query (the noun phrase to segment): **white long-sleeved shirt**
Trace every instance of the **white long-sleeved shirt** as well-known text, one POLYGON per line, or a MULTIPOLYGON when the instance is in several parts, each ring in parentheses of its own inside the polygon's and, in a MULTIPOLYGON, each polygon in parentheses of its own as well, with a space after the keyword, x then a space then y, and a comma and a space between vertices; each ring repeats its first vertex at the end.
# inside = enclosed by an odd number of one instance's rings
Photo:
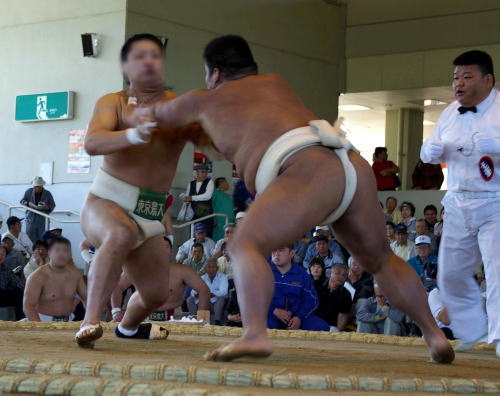
MULTIPOLYGON (((201 278, 206 283, 209 288, 211 293, 216 296, 210 298, 210 303, 215 303, 218 298, 227 297, 228 293, 228 281, 227 276, 218 271, 213 280, 210 279, 209 275, 205 273, 201 278)), ((191 294, 195 299, 195 303, 197 304, 199 303, 199 299, 195 297, 197 292, 192 289, 191 294)))
POLYGON ((453 192, 495 192, 500 191, 500 154, 481 153, 477 150, 474 139, 479 134, 485 134, 500 140, 500 96, 496 89, 492 89, 488 97, 482 102, 476 106, 477 113, 469 111, 463 114, 459 113, 458 109, 461 105, 456 101, 450 104, 442 113, 430 138, 426 140, 421 149, 421 158, 423 162, 437 164, 445 161, 448 171, 448 191, 453 192), (445 145, 443 155, 437 159, 432 159, 426 155, 425 148, 432 140, 441 140, 445 145), (484 177, 484 169, 481 173, 480 160, 484 157, 488 157, 493 161, 494 169, 492 178, 488 182, 484 177))
MULTIPOLYGON (((192 246, 196 243, 195 238, 191 238, 180 246, 176 255, 176 261, 181 262, 188 258, 192 258, 192 246)), ((215 242, 210 238, 206 237, 204 241, 200 243, 204 246, 204 255, 207 260, 213 255, 214 250, 215 246, 215 242)))
POLYGON ((27 234, 21 231, 18 236, 17 239, 11 232, 7 232, 2 235, 2 239, 7 236, 11 237, 13 239, 14 245, 13 249, 20 252, 25 252, 30 256, 32 255, 33 251, 32 249, 33 243, 27 234))
MULTIPOLYGON (((213 180, 210 180, 207 185, 205 193, 200 195, 194 195, 191 197, 193 202, 194 201, 196 202, 201 201, 207 201, 211 199, 213 195, 214 189, 214 184, 213 180)), ((198 192, 203 182, 198 182, 197 180, 196 185, 196 192, 198 192)), ((188 197, 190 194, 190 182, 187 187, 186 194, 188 197)))

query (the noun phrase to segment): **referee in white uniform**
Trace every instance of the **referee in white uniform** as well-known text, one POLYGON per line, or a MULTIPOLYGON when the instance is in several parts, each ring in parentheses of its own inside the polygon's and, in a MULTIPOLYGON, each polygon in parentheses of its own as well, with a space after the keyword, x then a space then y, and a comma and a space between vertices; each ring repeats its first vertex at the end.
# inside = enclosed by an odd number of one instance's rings
POLYGON ((468 51, 454 60, 453 89, 457 100, 449 105, 440 116, 433 134, 422 146, 421 157, 423 162, 437 164, 444 161, 448 169, 448 191, 442 202, 446 213, 439 255, 438 283, 454 327, 455 336, 462 342, 455 350, 462 351, 470 349, 487 335, 487 342, 496 344, 496 354, 500 358, 500 95, 494 87, 495 81, 491 57, 483 51, 468 51), (485 310, 481 300, 480 290, 473 276, 482 262, 484 266, 487 286, 487 302, 485 310))

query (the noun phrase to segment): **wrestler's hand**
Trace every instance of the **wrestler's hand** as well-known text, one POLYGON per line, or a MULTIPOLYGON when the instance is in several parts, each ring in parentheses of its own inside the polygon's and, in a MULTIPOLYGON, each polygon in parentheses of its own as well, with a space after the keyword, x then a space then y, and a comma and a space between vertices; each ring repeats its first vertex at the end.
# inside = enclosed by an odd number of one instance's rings
POLYGON ((285 309, 275 308, 273 312, 276 317, 286 325, 289 323, 292 316, 291 312, 290 312, 286 310, 285 309))
POLYGON ((115 312, 112 316, 112 322, 114 322, 118 323, 122 321, 124 316, 124 312, 122 311, 118 311, 120 312, 115 312))
POLYGON ((137 107, 132 113, 128 120, 128 124, 135 126, 134 128, 128 128, 126 131, 126 136, 128 140, 132 145, 143 144, 149 143, 151 140, 153 131, 156 126, 157 128, 157 123, 153 116, 153 112, 150 108, 142 107, 137 107))
POLYGON ((291 330, 296 330, 300 329, 301 323, 301 322, 300 318, 296 317, 291 318, 289 322, 288 323, 287 328, 291 330))

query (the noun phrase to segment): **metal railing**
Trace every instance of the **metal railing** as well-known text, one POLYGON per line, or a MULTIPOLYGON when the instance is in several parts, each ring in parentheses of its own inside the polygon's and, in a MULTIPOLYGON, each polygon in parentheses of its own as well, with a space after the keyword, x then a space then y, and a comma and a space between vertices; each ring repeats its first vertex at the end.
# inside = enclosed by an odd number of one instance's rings
POLYGON ((53 214, 65 214, 68 216, 76 216, 80 217, 80 213, 76 211, 72 210, 60 210, 54 211, 50 214, 45 213, 35 209, 22 205, 18 205, 12 204, 6 201, 0 200, 0 205, 8 206, 8 215, 10 218, 13 210, 17 210, 26 212, 27 211, 35 213, 45 218, 45 229, 48 230, 50 229, 50 222, 53 221, 59 223, 80 223, 80 219, 61 219, 51 215, 53 214))
POLYGON ((194 224, 195 224, 214 217, 224 217, 225 219, 225 225, 229 223, 229 219, 228 215, 220 213, 214 213, 209 215, 208 215, 188 222, 177 225, 172 225, 172 228, 180 229, 189 226, 191 226, 190 235, 193 235, 193 228, 194 224))

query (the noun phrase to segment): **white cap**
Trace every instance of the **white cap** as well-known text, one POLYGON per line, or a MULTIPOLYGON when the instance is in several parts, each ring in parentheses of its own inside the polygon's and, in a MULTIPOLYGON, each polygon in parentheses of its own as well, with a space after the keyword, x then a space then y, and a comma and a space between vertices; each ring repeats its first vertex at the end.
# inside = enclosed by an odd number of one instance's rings
POLYGON ((419 235, 421 236, 417 236, 415 240, 415 245, 419 245, 426 244, 431 245, 431 239, 429 236, 425 235, 419 235))
POLYGON ((322 225, 324 226, 316 226, 315 229, 316 231, 321 230, 325 231, 329 231, 329 227, 326 225, 322 225))
POLYGON ((32 185, 35 186, 44 186, 46 183, 44 179, 40 176, 36 176, 32 181, 32 185))
POLYGON ((236 215, 236 219, 241 219, 245 217, 246 215, 246 213, 244 212, 238 212, 236 215))

